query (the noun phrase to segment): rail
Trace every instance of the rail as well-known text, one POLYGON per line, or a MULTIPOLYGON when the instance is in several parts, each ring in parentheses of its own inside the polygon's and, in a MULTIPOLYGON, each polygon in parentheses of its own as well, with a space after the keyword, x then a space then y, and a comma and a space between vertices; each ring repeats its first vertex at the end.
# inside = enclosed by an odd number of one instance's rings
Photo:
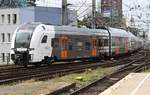
POLYGON ((120 68, 114 72, 110 74, 106 75, 99 79, 86 86, 82 88, 77 90, 70 94, 68 95, 98 95, 98 94, 106 89, 115 83, 120 80, 127 75, 132 72, 139 72, 143 70, 143 68, 147 67, 148 66, 149 68, 150 64, 150 59, 148 59, 150 56, 149 54, 145 54, 145 56, 136 60, 135 60, 120 68), (139 65, 139 60, 142 63, 140 64, 139 65))

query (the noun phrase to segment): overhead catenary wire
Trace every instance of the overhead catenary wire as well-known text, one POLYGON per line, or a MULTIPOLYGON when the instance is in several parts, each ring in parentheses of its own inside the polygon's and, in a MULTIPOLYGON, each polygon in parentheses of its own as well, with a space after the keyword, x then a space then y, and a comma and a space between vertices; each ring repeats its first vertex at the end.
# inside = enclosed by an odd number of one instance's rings
POLYGON ((80 16, 79 15, 76 17, 79 17, 86 12, 91 8, 89 7, 88 7, 80 13, 80 16))
MULTIPOLYGON (((72 5, 68 7, 74 7, 74 8, 80 7, 78 9, 76 9, 77 12, 80 12, 80 15, 86 12, 85 11, 87 9, 87 7, 89 8, 89 7, 92 8, 92 5, 89 5, 90 4, 86 5, 87 4, 87 0, 84 1, 81 6, 74 6, 74 5, 72 5), (82 11, 82 9, 81 8, 86 8, 85 10, 82 11), (81 11, 81 12, 80 11, 81 11)), ((51 3, 51 4, 57 5, 58 6, 59 4, 58 3, 51 3)), ((44 1, 44 3, 50 3, 50 2, 44 1)))
POLYGON ((86 4, 87 0, 85 0, 82 4, 77 10, 78 11, 86 4))
MULTIPOLYGON (((82 0, 82 3, 80 2, 81 4, 80 4, 81 6, 78 5, 72 5, 68 7, 71 7, 75 9, 75 8, 78 8, 78 9, 76 9, 78 13, 80 11, 80 14, 78 14, 77 18, 81 19, 80 18, 82 18, 87 15, 86 13, 88 9, 91 8, 92 6, 88 6, 86 4, 87 3, 87 0, 84 1, 82 0), (85 10, 82 9, 86 8, 85 10), (87 9, 86 7, 88 7, 87 9), (83 11, 82 10, 83 10, 83 11)), ((130 2, 134 2, 134 3, 132 3, 133 5, 128 5, 128 4, 126 4, 123 2, 123 5, 126 6, 127 8, 129 8, 129 10, 123 10, 123 12, 125 12, 128 13, 128 11, 131 11, 130 9, 134 8, 134 10, 131 10, 137 12, 135 14, 138 14, 138 12, 136 10, 138 10, 136 9, 136 6, 141 5, 139 4, 139 1, 136 0, 134 0, 130 2)), ((141 8, 141 11, 146 11, 146 10, 144 10, 144 8, 141 8)), ((58 3, 57 4, 55 3, 55 5, 58 5, 58 3)), ((146 0, 150 2, 149 0, 146 0)), ((139 6, 142 7, 142 6, 139 6)), ((50 3, 50 2, 49 2, 50 3)))
MULTIPOLYGON (((83 14, 87 11, 88 11, 89 8, 85 9, 84 12, 83 10, 81 14, 76 17, 79 19, 83 18, 89 14, 85 13, 87 14, 83 14), (84 15, 81 15, 82 14, 84 15)), ((72 21, 72 23, 76 22, 77 21, 72 21)))

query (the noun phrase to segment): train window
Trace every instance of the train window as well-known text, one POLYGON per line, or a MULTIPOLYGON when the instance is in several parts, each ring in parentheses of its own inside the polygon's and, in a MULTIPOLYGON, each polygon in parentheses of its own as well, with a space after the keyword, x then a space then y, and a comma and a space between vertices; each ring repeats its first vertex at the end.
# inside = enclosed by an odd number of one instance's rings
POLYGON ((90 50, 91 45, 90 42, 86 42, 85 45, 85 50, 90 50))
POLYGON ((47 43, 47 35, 45 35, 42 39, 41 43, 47 43))
POLYGON ((104 39, 104 46, 108 46, 108 39, 104 39))
POLYGON ((112 38, 112 46, 115 46, 115 38, 112 38))
POLYGON ((54 47, 58 47, 59 45, 59 39, 57 38, 53 38, 52 41, 52 45, 50 46, 54 47))
POLYGON ((54 39, 52 39, 52 41, 51 46, 54 47, 54 39))
POLYGON ((73 46, 70 44, 68 48, 69 48, 70 51, 73 50, 73 46))
POLYGON ((103 41, 104 40, 100 39, 98 41, 98 46, 103 46, 103 41))

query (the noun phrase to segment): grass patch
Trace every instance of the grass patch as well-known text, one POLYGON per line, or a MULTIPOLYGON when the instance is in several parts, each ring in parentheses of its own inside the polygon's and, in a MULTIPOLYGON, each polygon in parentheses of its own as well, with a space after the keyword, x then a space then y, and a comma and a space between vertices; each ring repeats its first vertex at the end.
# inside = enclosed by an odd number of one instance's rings
POLYGON ((150 67, 148 68, 146 68, 144 72, 145 72, 149 73, 150 71, 150 67))
POLYGON ((32 95, 32 93, 28 93, 26 92, 22 95, 32 95))
POLYGON ((30 80, 20 81, 14 82, 7 84, 0 85, 0 88, 8 86, 13 86, 24 83, 32 83, 36 81, 32 79, 30 80))
MULTIPOLYGON (((56 76, 56 78, 45 81, 43 81, 35 82, 34 80, 20 81, 21 85, 17 85, 12 88, 13 90, 14 88, 14 92, 9 92, 8 90, 8 94, 5 95, 40 95, 40 93, 45 93, 46 91, 46 93, 50 91, 52 91, 60 86, 65 85, 69 83, 75 83, 73 82, 77 83, 77 87, 81 87, 86 85, 99 78, 105 74, 110 72, 114 70, 113 68, 98 68, 94 70, 90 69, 84 69, 86 70, 82 73, 79 73, 71 74, 60 77, 56 76)), ((12 85, 11 83, 10 87, 12 85)), ((8 88, 10 88, 9 85, 8 88)), ((7 94, 7 91, 6 92, 7 94)))
POLYGON ((54 82, 61 82, 74 83, 74 82, 81 85, 85 85, 88 84, 88 83, 93 81, 97 79, 107 73, 113 70, 111 69, 113 68, 98 68, 94 70, 88 69, 86 69, 85 72, 78 74, 72 74, 64 76, 60 78, 56 78, 55 77, 54 82))

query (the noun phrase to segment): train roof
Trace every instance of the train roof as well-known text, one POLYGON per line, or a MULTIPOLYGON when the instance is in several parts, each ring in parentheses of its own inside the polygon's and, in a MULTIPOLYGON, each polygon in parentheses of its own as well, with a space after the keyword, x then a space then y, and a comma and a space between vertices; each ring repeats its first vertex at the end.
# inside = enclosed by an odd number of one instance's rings
MULTIPOLYGON (((82 28, 73 27, 65 26, 54 26, 56 30, 62 33, 64 33, 64 31, 68 32, 72 32, 74 35, 74 32, 85 35, 92 35, 90 34, 97 35, 109 35, 108 32, 108 30, 106 29, 96 29, 82 28)), ((111 36, 120 37, 129 37, 129 35, 127 31, 120 29, 112 28, 110 27, 108 28, 110 33, 111 33, 111 36)))
POLYGON ((113 28, 109 27, 109 31, 110 30, 112 36, 121 37, 119 36, 124 37, 129 37, 130 34, 128 34, 130 33, 122 29, 113 28))
POLYGON ((55 29, 57 33, 63 33, 61 34, 66 33, 80 35, 108 35, 108 31, 103 29, 98 29, 100 30, 96 29, 82 28, 73 27, 65 26, 54 26, 54 30, 55 29))
POLYGON ((120 37, 129 37, 129 36, 131 37, 135 37, 133 34, 122 29, 118 29, 109 27, 108 29, 95 29, 84 28, 80 28, 68 26, 57 26, 44 24, 37 22, 37 23, 35 22, 33 23, 29 23, 22 26, 21 27, 25 26, 26 28, 26 26, 30 27, 34 27, 43 26, 49 30, 55 30, 55 33, 62 34, 78 35, 101 35, 105 36, 103 35, 107 36, 109 35, 108 31, 109 29, 109 31, 111 34, 111 36, 120 37))

